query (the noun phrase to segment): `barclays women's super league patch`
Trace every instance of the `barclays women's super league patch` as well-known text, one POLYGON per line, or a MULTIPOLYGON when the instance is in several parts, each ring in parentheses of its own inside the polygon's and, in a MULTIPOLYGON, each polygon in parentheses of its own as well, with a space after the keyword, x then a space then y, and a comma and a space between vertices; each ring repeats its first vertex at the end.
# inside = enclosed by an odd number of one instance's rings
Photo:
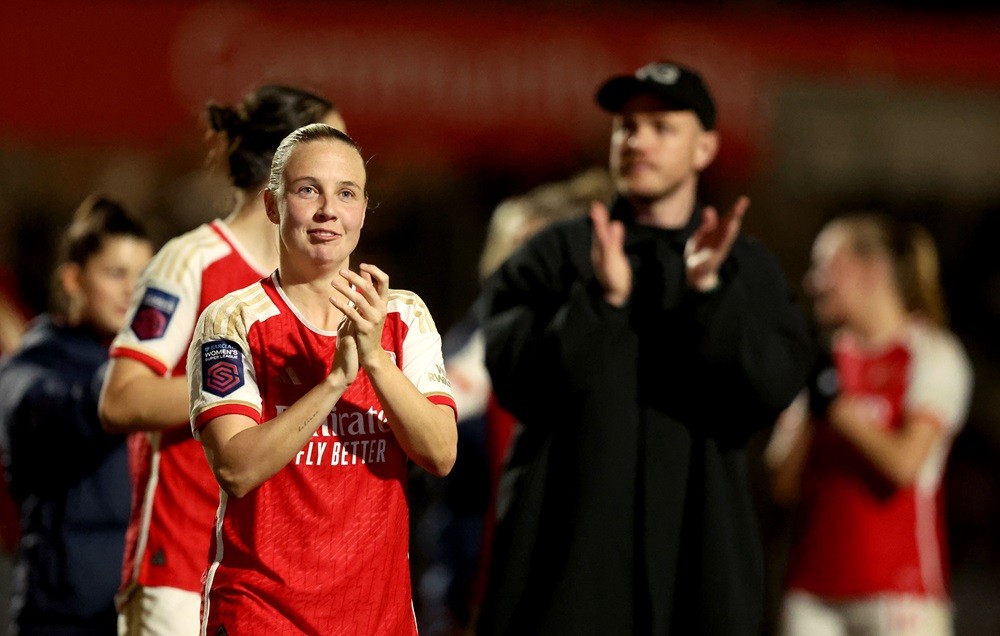
POLYGON ((243 353, 233 342, 226 340, 219 340, 201 344, 202 390, 220 397, 227 396, 245 384, 244 374, 243 353))
POLYGON ((179 297, 163 291, 150 287, 146 291, 131 324, 131 329, 140 340, 148 340, 162 337, 165 333, 171 319, 179 303, 179 297))

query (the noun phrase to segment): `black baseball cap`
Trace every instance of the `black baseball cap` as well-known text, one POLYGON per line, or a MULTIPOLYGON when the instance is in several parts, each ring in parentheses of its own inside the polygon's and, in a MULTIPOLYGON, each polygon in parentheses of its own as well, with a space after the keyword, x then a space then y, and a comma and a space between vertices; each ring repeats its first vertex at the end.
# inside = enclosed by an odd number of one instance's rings
POLYGON ((694 70, 672 62, 662 61, 648 64, 636 70, 633 75, 621 75, 612 77, 602 84, 595 97, 597 103, 605 110, 612 113, 619 113, 629 99, 640 94, 647 94, 659 97, 670 109, 694 111, 705 130, 713 130, 716 122, 716 113, 714 101, 700 75, 694 70))

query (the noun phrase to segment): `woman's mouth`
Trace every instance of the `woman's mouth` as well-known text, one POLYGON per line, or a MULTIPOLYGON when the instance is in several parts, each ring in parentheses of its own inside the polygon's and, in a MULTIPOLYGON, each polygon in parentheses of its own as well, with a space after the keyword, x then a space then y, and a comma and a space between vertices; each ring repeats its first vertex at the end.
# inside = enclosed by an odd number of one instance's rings
POLYGON ((340 234, 331 230, 323 229, 313 229, 308 231, 308 235, 314 242, 326 242, 334 240, 340 237, 340 234))

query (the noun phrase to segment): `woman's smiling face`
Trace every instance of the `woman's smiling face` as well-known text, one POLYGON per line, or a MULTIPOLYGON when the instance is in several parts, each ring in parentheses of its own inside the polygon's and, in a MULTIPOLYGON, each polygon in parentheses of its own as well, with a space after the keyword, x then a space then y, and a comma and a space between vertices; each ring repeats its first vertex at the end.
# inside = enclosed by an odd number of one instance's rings
POLYGON ((323 266, 345 267, 358 243, 365 218, 367 205, 365 165, 358 151, 346 143, 335 139, 321 139, 301 143, 292 151, 284 170, 282 191, 277 199, 277 212, 280 235, 285 250, 291 255, 302 255, 323 266))

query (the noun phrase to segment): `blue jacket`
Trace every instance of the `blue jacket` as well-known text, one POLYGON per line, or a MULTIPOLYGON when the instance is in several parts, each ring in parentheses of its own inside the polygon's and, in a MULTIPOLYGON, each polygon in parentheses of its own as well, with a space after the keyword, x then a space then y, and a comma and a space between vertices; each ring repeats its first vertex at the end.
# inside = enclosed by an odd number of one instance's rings
POLYGON ((105 434, 97 417, 97 403, 108 356, 107 348, 89 330, 60 326, 45 315, 34 322, 19 351, 0 363, 0 441, 12 496, 20 511, 22 535, 17 557, 12 608, 19 634, 115 634, 117 624, 113 598, 119 585, 125 533, 128 524, 131 489, 124 436, 105 434))

